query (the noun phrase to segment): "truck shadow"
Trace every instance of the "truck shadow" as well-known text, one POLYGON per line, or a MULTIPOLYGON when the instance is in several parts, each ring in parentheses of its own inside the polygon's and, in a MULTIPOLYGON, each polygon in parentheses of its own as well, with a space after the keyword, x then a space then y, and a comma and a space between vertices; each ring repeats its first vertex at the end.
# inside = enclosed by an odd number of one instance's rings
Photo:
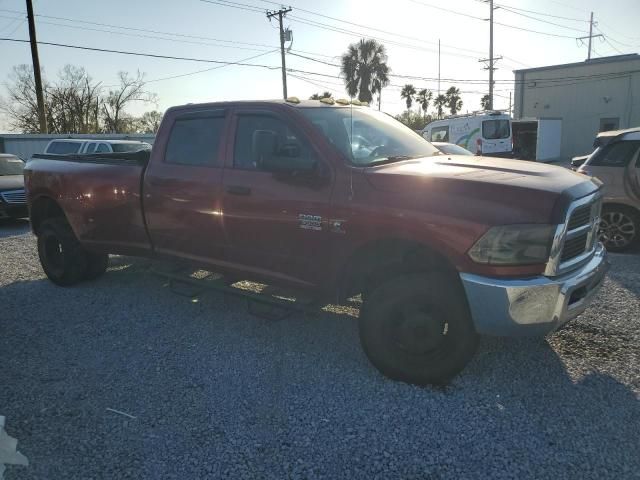
MULTIPOLYGON (((465 371, 444 389, 418 388, 384 379, 369 363, 359 347, 357 325, 352 316, 319 310, 317 314, 297 313, 277 322, 248 316, 243 299, 210 292, 190 298, 172 294, 165 281, 149 273, 150 262, 114 256, 109 272, 101 279, 70 289, 57 288, 44 279, 11 283, 0 288, 0 304, 4 305, 0 346, 0 364, 5 366, 0 404, 11 421, 22 452, 33 461, 28 478, 99 477, 102 470, 116 475, 133 471, 137 479, 170 476, 182 456, 199 459, 204 464, 244 463, 252 471, 260 466, 280 478, 287 476, 282 464, 301 458, 323 477, 348 478, 341 468, 348 461, 357 477, 370 478, 378 471, 367 458, 385 453, 394 459, 395 471, 401 478, 433 476, 474 477, 473 466, 484 465, 497 476, 556 477, 563 473, 579 477, 583 464, 611 478, 623 478, 640 469, 640 405, 637 398, 637 372, 624 380, 607 373, 607 364, 565 348, 581 332, 568 330, 562 339, 483 339, 478 354, 465 371), (56 450, 73 451, 81 441, 102 450, 91 468, 56 460, 56 450), (242 438, 243 444, 218 456, 210 442, 194 442, 192 438, 242 438), (132 413, 139 418, 122 427, 104 413, 107 406, 132 413), (46 422, 47 431, 66 431, 53 449, 39 433, 46 422), (145 441, 123 442, 131 429, 145 441), (162 460, 150 451, 169 452, 171 456, 162 460)), ((206 476, 191 463, 180 471, 184 478, 206 476)), ((631 371, 638 366, 627 351, 617 351, 608 362, 629 358, 631 371)))
POLYGON ((3 238, 25 234, 29 232, 29 219, 0 219, 0 238, 3 238))

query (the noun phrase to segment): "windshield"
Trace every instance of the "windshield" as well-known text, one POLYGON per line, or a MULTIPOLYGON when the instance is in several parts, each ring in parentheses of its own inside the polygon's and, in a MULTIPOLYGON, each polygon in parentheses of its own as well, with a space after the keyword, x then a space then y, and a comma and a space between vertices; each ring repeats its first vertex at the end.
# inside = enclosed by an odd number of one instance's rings
POLYGON ((437 148, 445 154, 452 155, 473 155, 473 153, 466 149, 460 146, 453 144, 437 144, 437 148))
POLYGON ((144 143, 113 143, 111 144, 113 152, 120 153, 137 151, 150 149, 152 147, 148 144, 144 143))
POLYGON ((0 175, 4 176, 11 175, 23 175, 24 162, 16 157, 0 157, 0 175))
POLYGON ((299 109, 352 163, 362 166, 367 166, 382 162, 437 155, 439 151, 418 134, 398 121, 383 113, 368 109, 358 108, 315 107, 299 109))

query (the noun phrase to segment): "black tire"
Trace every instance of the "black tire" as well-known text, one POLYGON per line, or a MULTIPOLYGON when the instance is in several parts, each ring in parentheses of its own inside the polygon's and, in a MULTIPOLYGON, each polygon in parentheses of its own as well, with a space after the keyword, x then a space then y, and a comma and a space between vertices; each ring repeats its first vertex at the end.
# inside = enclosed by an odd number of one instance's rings
POLYGON ((90 252, 86 252, 87 261, 87 265, 84 276, 84 280, 92 280, 96 279, 105 273, 108 267, 109 263, 109 258, 108 254, 94 253, 90 252))
POLYGON ((640 214, 632 208, 621 205, 605 205, 602 210, 601 217, 601 221, 598 233, 600 240, 608 251, 615 252, 623 252, 637 244, 640 237, 640 214))
POLYGON ((470 315, 462 287, 458 279, 452 274, 436 272, 399 275, 380 285, 368 295, 361 311, 359 322, 360 338, 365 353, 374 366, 389 378, 417 385, 445 384, 465 367, 476 351, 478 340, 470 315))
POLYGON ((65 219, 61 218, 52 218, 44 221, 39 229, 38 240, 38 252, 41 264, 46 275, 52 282, 60 286, 70 286, 78 283, 83 280, 87 267, 87 254, 78 241, 65 219))

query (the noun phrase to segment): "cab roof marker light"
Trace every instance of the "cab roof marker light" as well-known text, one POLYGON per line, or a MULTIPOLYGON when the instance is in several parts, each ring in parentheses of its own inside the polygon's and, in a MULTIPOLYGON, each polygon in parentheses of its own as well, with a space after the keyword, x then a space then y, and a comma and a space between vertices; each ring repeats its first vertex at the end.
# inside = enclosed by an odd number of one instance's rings
POLYGON ((335 102, 333 98, 329 97, 325 97, 318 100, 322 103, 329 105, 333 105, 335 102))
POLYGON ((350 103, 348 99, 339 99, 335 100, 335 103, 341 105, 349 105, 349 103, 350 103))
POLYGON ((289 103, 299 104, 300 102, 299 98, 297 97, 287 97, 285 101, 289 103))

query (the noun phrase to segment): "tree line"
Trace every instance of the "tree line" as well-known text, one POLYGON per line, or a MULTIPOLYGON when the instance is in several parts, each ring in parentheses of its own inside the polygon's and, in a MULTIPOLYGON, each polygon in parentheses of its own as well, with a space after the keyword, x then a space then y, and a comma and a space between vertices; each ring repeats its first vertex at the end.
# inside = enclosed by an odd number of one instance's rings
MULTIPOLYGON (((346 52, 341 56, 341 74, 344 80, 346 92, 350 97, 355 98, 362 102, 372 103, 376 96, 380 107, 382 89, 390 84, 389 77, 391 70, 388 64, 388 58, 385 46, 373 39, 361 39, 360 41, 349 45, 346 52)), ((427 89, 417 90, 413 84, 406 84, 401 88, 400 97, 406 102, 407 110, 401 114, 395 117, 413 129, 422 129, 427 123, 435 118, 443 118, 446 109, 453 116, 461 111, 463 104, 459 88, 452 86, 444 93, 434 97, 433 92, 427 89), (412 111, 411 107, 416 102, 422 113, 412 111), (430 115, 428 111, 432 101, 434 110, 430 115)), ((489 102, 489 95, 484 95, 481 100, 481 108, 487 110, 489 102)))
MULTIPOLYGON (((158 96, 146 90, 143 73, 131 74, 127 72, 118 72, 118 85, 105 86, 94 81, 84 68, 66 64, 53 82, 43 77, 43 89, 49 133, 60 134, 83 133, 156 133, 163 114, 156 110, 149 110, 139 117, 131 116, 126 110, 134 103, 156 104, 158 96)), ((0 100, 0 111, 4 112, 12 129, 25 133, 36 133, 40 131, 34 78, 32 66, 22 64, 14 67, 7 84, 7 96, 0 100)))

